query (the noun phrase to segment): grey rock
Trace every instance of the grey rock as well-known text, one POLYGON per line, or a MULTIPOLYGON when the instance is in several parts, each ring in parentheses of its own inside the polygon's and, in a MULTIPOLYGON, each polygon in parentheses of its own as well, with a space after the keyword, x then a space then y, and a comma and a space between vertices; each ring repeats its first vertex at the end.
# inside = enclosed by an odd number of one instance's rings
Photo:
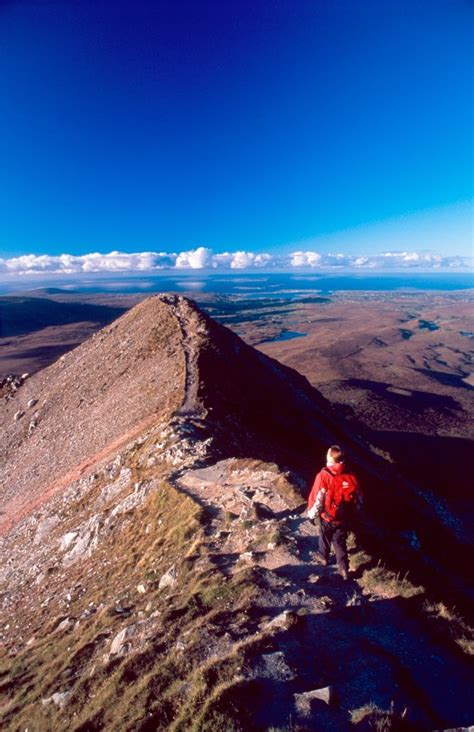
POLYGON ((14 419, 15 421, 19 421, 24 415, 24 412, 20 410, 18 410, 14 415, 14 419))
POLYGON ((67 631, 71 629, 74 625, 73 621, 69 618, 65 618, 61 623, 60 622, 56 629, 57 632, 67 631))
POLYGON ((131 644, 125 642, 136 633, 136 624, 132 624, 124 628, 116 635, 112 641, 110 648, 110 655, 124 655, 129 652, 131 648, 131 644))
POLYGON ((146 483, 135 483, 133 492, 128 495, 121 501, 120 501, 110 513, 110 519, 134 509, 143 503, 151 491, 157 489, 159 485, 158 481, 154 481, 150 481, 146 483))
POLYGON ((330 686, 297 694, 294 694, 295 707, 300 716, 307 717, 311 715, 311 708, 312 702, 317 701, 322 702, 328 705, 332 704, 334 701, 334 696, 333 687, 330 686))
POLYGON ((70 691, 63 692, 58 692, 54 693, 51 697, 46 698, 42 700, 42 705, 45 706, 51 703, 53 703, 61 709, 63 709, 66 704, 68 699, 72 692, 70 691))
POLYGON ((284 653, 280 651, 278 651, 271 653, 262 655, 261 660, 255 670, 255 677, 264 678, 269 678, 282 681, 289 681, 296 678, 294 673, 287 664, 284 653))
POLYGON ((71 545, 76 539, 78 535, 78 531, 72 531, 74 532, 69 532, 63 535, 60 546, 61 551, 67 551, 71 545))
POLYGON ((99 505, 103 505, 107 503, 115 497, 129 485, 132 475, 131 469, 127 467, 122 467, 119 475, 115 481, 106 485, 102 491, 96 502, 99 505))
POLYGON ((243 522, 246 521, 254 521, 254 522, 259 520, 255 507, 252 503, 248 505, 245 505, 242 509, 239 516, 239 520, 243 522))
POLYGON ((31 398, 27 403, 27 407, 30 408, 34 407, 38 402, 38 400, 34 398, 31 398))
POLYGON ((175 566, 173 565, 161 578, 159 582, 158 588, 161 589, 168 587, 172 587, 176 584, 177 580, 177 572, 175 566))
POLYGON ((239 560, 250 562, 252 562, 254 558, 254 554, 252 551, 248 551, 239 555, 239 560))
POLYGON ((281 629, 285 630, 289 628, 293 624, 294 620, 293 614, 289 610, 284 610, 284 611, 268 622, 265 627, 268 629, 281 629))
POLYGON ((47 535, 57 526, 59 522, 59 518, 56 516, 50 516, 41 521, 38 525, 33 542, 36 546, 37 545, 42 542, 47 535))
POLYGON ((63 564, 67 566, 81 558, 86 557, 90 557, 98 545, 100 530, 102 526, 100 515, 93 515, 76 531, 79 535, 72 548, 64 557, 63 564))

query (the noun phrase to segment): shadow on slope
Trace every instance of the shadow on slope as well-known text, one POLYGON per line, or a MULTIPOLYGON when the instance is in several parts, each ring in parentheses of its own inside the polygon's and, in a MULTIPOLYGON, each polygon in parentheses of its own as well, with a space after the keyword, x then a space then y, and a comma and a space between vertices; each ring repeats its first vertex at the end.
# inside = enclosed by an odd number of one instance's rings
MULTIPOLYGON (((335 592, 325 584, 326 595, 335 602, 330 611, 302 616, 292 629, 275 637, 268 651, 283 653, 288 667, 299 671, 293 679, 257 679, 251 697, 257 729, 266 731, 269 727, 286 728, 289 722, 288 710, 292 708, 294 695, 331 686, 330 705, 318 700, 310 701, 309 728, 339 731, 353 728, 349 718, 369 702, 378 709, 389 710, 392 706, 399 714, 407 707, 407 729, 428 729, 469 726, 474 717, 474 704, 470 690, 472 675, 467 658, 453 644, 438 645, 433 655, 433 640, 420 625, 420 608, 417 598, 380 600, 351 607, 346 605, 340 591, 335 592), (452 701, 463 699, 462 705, 452 701)), ((269 613, 272 608, 261 608, 269 613)))
MULTIPOLYGON (((207 336, 198 353, 199 399, 207 411, 206 422, 215 434, 219 457, 249 457, 278 464, 280 468, 292 471, 299 482, 302 495, 306 496, 315 473, 324 462, 327 445, 340 441, 361 479, 366 497, 366 520, 360 531, 370 549, 398 566, 415 571, 418 580, 435 588, 442 582, 444 591, 454 604, 464 602, 470 593, 462 567, 454 563, 464 542, 434 503, 430 503, 411 476, 402 476, 398 468, 379 456, 364 439, 356 436, 342 419, 336 416, 328 401, 298 373, 248 346, 229 330, 202 315, 207 331, 207 336), (422 550, 411 538, 420 531, 423 535, 422 550)), ((457 402, 439 397, 440 402, 448 409, 457 408, 457 402)), ((404 398, 394 393, 394 398, 404 398)))
POLYGON ((47 327, 89 321, 106 325, 124 313, 126 308, 113 307, 72 302, 64 303, 41 297, 12 297, 0 297, 0 338, 10 337, 33 332, 47 327))
MULTIPOLYGON (((381 397, 390 406, 408 413, 412 412, 418 414, 426 410, 435 410, 439 413, 445 412, 450 415, 462 408, 456 400, 449 396, 418 390, 411 390, 409 386, 405 388, 406 393, 401 393, 394 390, 393 385, 387 382, 369 380, 367 379, 348 379, 341 383, 351 388, 359 388, 367 391, 377 397, 381 397)), ((432 375, 432 372, 426 370, 426 375, 432 375)))

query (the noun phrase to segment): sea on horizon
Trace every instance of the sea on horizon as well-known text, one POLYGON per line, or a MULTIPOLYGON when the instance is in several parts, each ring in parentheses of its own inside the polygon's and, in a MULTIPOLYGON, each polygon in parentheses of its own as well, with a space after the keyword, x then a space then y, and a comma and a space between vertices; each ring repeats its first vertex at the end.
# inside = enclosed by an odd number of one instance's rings
POLYGON ((201 270, 197 271, 174 272, 125 273, 78 275, 54 275, 7 279, 0 281, 0 295, 29 294, 33 296, 37 290, 70 293, 118 293, 123 294, 163 292, 202 292, 232 295, 248 298, 274 297, 293 299, 309 294, 343 291, 390 291, 419 290, 454 291, 474 288, 474 272, 384 273, 360 273, 328 274, 308 272, 258 272, 248 271, 230 272, 201 270))

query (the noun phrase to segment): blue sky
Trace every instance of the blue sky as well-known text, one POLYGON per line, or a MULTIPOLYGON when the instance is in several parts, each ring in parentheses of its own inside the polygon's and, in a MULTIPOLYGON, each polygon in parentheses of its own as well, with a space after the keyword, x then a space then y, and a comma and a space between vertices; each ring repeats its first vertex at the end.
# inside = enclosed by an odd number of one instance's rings
POLYGON ((78 2, 8 1, 0 4, 0 217, 0 257, 82 255, 93 252, 186 252, 200 247, 215 254, 241 251, 279 256, 295 251, 340 252, 351 257, 374 256, 388 250, 433 251, 441 255, 470 255, 472 244, 472 82, 471 35, 474 5, 468 0, 374 0, 163 2, 82 0, 78 2))

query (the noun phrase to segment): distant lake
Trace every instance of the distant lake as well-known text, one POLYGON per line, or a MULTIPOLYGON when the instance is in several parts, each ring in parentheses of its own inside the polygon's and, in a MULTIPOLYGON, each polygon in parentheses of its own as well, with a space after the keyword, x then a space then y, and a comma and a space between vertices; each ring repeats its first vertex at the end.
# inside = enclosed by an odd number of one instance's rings
POLYGON ((286 330, 288 331, 283 331, 280 335, 276 337, 263 340, 262 343, 274 342, 291 340, 296 338, 305 337, 308 333, 304 333, 293 331, 286 330))
POLYGON ((419 328, 422 329, 426 329, 430 331, 435 331, 439 329, 439 326, 435 323, 431 321, 423 320, 419 320, 419 328))
POLYGON ((198 270, 193 272, 133 273, 105 275, 32 277, 0 281, 0 294, 29 291, 40 288, 55 288, 66 292, 97 293, 114 292, 124 294, 161 292, 166 291, 229 294, 248 299, 266 297, 297 299, 306 295, 317 293, 327 294, 340 291, 381 291, 426 290, 448 291, 474 288, 474 272, 452 273, 342 274, 338 275, 309 272, 287 273, 242 271, 238 272, 222 272, 198 270))

